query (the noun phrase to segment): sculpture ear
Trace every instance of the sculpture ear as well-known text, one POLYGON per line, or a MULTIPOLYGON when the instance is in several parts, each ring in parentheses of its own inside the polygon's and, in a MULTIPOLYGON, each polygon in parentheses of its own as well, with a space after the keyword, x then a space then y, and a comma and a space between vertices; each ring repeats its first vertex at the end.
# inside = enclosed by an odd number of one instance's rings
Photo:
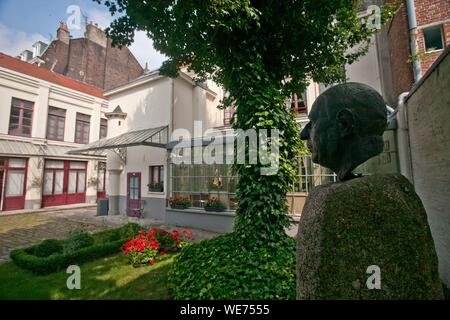
POLYGON ((342 130, 342 136, 346 136, 352 133, 354 128, 355 123, 355 119, 352 111, 346 108, 345 108, 341 110, 336 114, 336 118, 340 125, 342 130))

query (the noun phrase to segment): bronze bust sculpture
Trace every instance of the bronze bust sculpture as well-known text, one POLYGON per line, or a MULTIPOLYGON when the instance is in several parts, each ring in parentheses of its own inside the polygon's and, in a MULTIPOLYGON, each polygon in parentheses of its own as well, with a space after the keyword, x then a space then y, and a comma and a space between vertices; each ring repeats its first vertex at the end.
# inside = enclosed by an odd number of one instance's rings
POLYGON ((331 169, 338 175, 340 182, 317 186, 310 191, 301 214, 297 238, 297 299, 401 299, 442 299, 443 295, 438 269, 438 261, 425 210, 411 183, 404 177, 398 174, 375 174, 355 179, 352 170, 370 158, 382 152, 383 148, 382 135, 387 125, 387 109, 382 97, 372 87, 357 83, 347 83, 332 87, 319 96, 315 102, 309 115, 310 121, 301 134, 302 140, 307 140, 314 162, 331 169), (375 267, 380 271, 381 279, 375 287, 367 272, 375 267))
POLYGON ((301 140, 308 140, 307 144, 312 153, 312 161, 332 170, 337 174, 340 181, 349 180, 356 176, 351 172, 360 164, 382 152, 383 148, 382 135, 387 125, 387 112, 386 105, 381 95, 368 85, 352 82, 337 85, 329 89, 319 96, 313 105, 309 117, 310 121, 301 132, 301 140))

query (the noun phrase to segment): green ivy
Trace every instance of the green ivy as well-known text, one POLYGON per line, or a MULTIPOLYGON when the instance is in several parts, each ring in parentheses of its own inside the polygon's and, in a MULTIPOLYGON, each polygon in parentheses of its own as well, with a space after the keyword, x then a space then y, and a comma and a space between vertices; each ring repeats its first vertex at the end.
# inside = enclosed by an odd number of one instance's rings
POLYGON ((169 286, 172 295, 175 299, 228 300, 291 300, 295 299, 296 291, 295 262, 295 242, 292 238, 284 245, 276 247, 261 247, 257 249, 250 250, 239 245, 239 241, 234 234, 230 234, 185 247, 175 259, 172 269, 169 274, 169 286))

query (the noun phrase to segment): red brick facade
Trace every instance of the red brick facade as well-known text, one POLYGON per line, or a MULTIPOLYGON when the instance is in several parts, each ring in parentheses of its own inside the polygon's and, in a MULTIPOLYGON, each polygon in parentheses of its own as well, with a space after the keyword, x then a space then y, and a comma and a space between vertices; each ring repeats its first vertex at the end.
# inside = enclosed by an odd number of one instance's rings
POLYGON ((107 39, 103 32, 93 24, 87 26, 86 36, 84 38, 65 40, 56 40, 52 42, 41 58, 45 62, 41 66, 58 73, 99 88, 106 90, 119 86, 139 77, 145 71, 127 47, 121 49, 112 47, 110 39, 107 39))
MULTIPOLYGON (((394 17, 388 26, 388 33, 389 47, 394 95, 397 96, 404 92, 409 91, 414 82, 414 78, 412 64, 409 58, 410 58, 409 32, 406 5, 403 3, 394 17)), ((395 2, 395 0, 385 1, 388 2, 395 2)))
MULTIPOLYGON (((392 76, 393 78, 393 91, 396 96, 403 92, 409 91, 414 83, 413 67, 411 62, 410 39, 407 12, 405 0, 403 0, 400 8, 388 26, 388 34, 392 76)), ((442 25, 444 33, 444 42, 447 47, 450 43, 450 0, 414 0, 418 30, 417 37, 422 75, 426 73, 438 56, 444 51, 442 50, 430 53, 425 53, 425 46, 423 34, 423 28, 433 24, 442 25)), ((395 0, 386 0, 385 3, 390 3, 395 2, 395 0)))
MULTIPOLYGON (((442 24, 445 46, 450 45, 450 20, 450 0, 416 0, 415 2, 417 23, 419 28, 418 38, 419 48, 419 52, 425 52, 425 44, 423 34, 423 30, 421 27, 434 23, 448 21, 442 24)), ((436 52, 428 53, 422 55, 421 66, 423 75, 428 70, 437 58, 445 50, 441 50, 436 52)))

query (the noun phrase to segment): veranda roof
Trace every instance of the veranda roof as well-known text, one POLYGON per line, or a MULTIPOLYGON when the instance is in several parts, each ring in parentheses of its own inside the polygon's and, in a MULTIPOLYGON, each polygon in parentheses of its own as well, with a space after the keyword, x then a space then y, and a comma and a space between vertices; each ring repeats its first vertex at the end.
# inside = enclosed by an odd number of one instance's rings
POLYGON ((102 152, 88 152, 82 155, 69 155, 70 151, 75 149, 76 147, 58 145, 48 144, 36 143, 25 141, 21 141, 4 138, 0 138, 0 155, 5 156, 43 156, 47 158, 57 158, 80 159, 85 159, 89 158, 100 159, 104 160, 105 154, 102 152))
POLYGON ((152 128, 128 132, 112 138, 105 138, 68 152, 70 154, 84 154, 95 151, 113 149, 118 149, 136 146, 150 146, 154 147, 165 148, 168 140, 168 126, 161 126, 163 127, 152 128))

